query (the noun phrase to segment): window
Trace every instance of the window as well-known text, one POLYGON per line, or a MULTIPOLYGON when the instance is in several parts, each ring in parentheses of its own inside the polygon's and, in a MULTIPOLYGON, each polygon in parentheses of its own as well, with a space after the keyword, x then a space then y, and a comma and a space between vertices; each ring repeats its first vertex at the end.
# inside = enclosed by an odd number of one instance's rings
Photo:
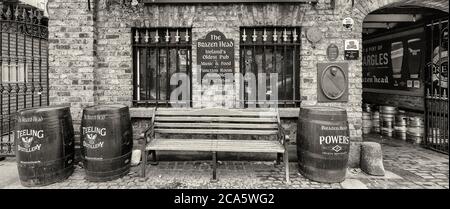
POLYGON ((2 62, 1 69, 1 78, 2 82, 7 83, 23 83, 27 81, 27 68, 31 68, 30 63, 27 63, 27 67, 24 63, 18 62, 20 63, 11 62, 9 65, 8 62, 2 62))
POLYGON ((175 85, 171 85, 171 80, 176 73, 180 73, 187 76, 188 79, 191 80, 191 55, 192 45, 190 28, 132 28, 133 40, 133 67, 134 71, 133 82, 133 106, 162 106, 171 107, 175 103, 187 106, 191 106, 191 86, 190 81, 184 88, 188 95, 180 96, 175 101, 170 99, 172 91, 182 85, 182 81, 175 85))
POLYGON ((280 107, 300 107, 299 81, 300 65, 299 61, 300 53, 300 27, 241 27, 240 32, 240 53, 241 59, 240 70, 246 77, 249 73, 255 76, 256 85, 247 79, 244 81, 244 97, 243 99, 244 107, 249 107, 253 105, 260 107, 265 104, 274 103, 280 107), (273 78, 271 83, 270 74, 277 74, 276 83, 273 78), (277 96, 272 95, 277 93, 277 96))

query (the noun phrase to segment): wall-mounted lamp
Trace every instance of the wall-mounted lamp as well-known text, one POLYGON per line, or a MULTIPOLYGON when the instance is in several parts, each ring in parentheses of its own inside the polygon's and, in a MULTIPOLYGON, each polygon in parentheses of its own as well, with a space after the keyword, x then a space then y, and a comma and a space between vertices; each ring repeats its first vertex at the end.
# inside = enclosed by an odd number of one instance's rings
POLYGON ((413 22, 416 22, 416 14, 413 14, 413 22))
POLYGON ((386 27, 389 31, 390 28, 390 24, 388 23, 386 23, 386 27))

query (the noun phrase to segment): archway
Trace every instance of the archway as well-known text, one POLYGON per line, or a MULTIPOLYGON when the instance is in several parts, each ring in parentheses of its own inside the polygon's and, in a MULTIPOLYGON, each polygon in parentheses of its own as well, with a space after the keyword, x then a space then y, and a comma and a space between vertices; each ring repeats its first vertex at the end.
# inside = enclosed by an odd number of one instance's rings
POLYGON ((376 133, 378 138, 387 141, 403 140, 448 154, 448 53, 448 1, 431 1, 403 0, 399 1, 376 2, 372 3, 363 1, 356 5, 362 14, 366 14, 362 25, 363 53, 362 65, 363 69, 363 133, 366 139, 371 138, 370 134, 376 133))

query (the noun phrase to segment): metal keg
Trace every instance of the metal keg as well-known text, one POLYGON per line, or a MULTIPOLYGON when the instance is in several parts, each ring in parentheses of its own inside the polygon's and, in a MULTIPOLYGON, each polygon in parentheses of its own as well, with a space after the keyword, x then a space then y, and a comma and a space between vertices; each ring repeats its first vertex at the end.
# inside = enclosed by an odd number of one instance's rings
POLYGON ((422 141, 424 137, 425 133, 424 127, 424 123, 423 118, 419 117, 415 116, 417 117, 410 117, 408 121, 407 132, 407 140, 415 144, 420 144, 422 141))
POLYGON ((374 111, 372 114, 372 122, 373 132, 378 133, 380 133, 380 115, 378 111, 374 111))
POLYGON ((372 128, 372 126, 371 113, 367 112, 363 112, 362 114, 363 120, 363 134, 369 134, 371 132, 372 128))
POLYGON ((405 113, 405 111, 399 110, 396 116, 395 117, 395 123, 394 127, 395 137, 402 140, 406 140, 407 136, 406 137, 407 129, 407 117, 405 113))
POLYGON ((371 104, 364 103, 362 106, 363 113, 364 112, 371 112, 371 104))
POLYGON ((397 111, 397 109, 396 107, 388 106, 380 106, 380 111, 381 129, 381 133, 386 136, 391 137, 393 137, 394 127, 394 123, 395 115, 397 111))

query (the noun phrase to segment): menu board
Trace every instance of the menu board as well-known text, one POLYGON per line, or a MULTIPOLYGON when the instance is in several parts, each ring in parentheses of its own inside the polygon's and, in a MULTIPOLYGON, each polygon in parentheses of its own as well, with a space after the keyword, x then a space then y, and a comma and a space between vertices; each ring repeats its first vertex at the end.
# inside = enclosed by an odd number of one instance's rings
POLYGON ((234 73, 234 62, 235 58, 234 51, 234 41, 231 39, 227 39, 223 33, 219 31, 211 31, 206 35, 205 39, 199 39, 197 43, 197 63, 201 68, 201 77, 208 73, 215 73, 219 74, 223 78, 226 73, 234 73))
POLYGON ((418 30, 412 31, 408 31, 396 34, 387 35, 383 37, 378 37, 377 39, 367 40, 363 41, 363 88, 399 90, 408 91, 416 91, 423 87, 423 73, 421 73, 425 67, 426 49, 423 28, 420 33, 418 30))

